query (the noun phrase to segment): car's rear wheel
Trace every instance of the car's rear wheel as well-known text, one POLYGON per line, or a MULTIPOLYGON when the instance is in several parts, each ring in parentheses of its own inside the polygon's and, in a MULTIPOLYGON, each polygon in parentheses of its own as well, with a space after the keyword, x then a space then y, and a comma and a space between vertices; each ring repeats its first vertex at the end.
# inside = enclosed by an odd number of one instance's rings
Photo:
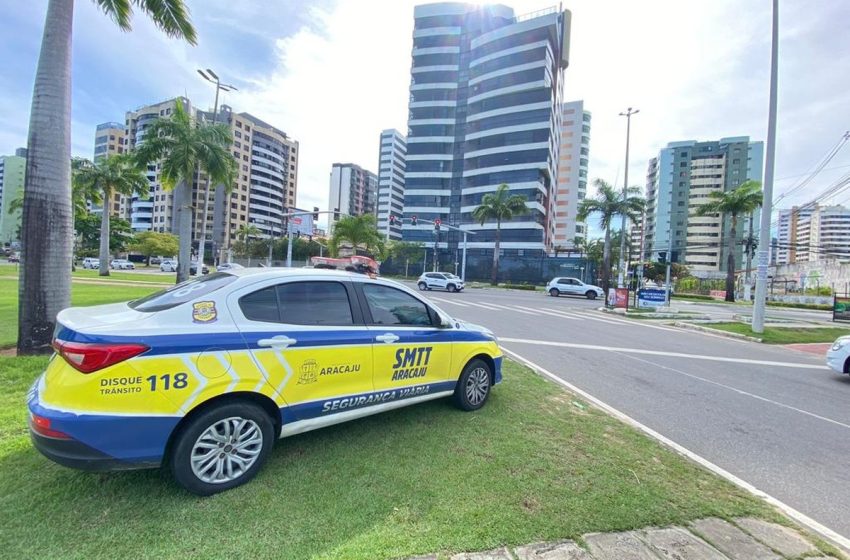
POLYGON ((549 291, 549 295, 553 297, 558 297, 560 293, 558 289, 556 288, 551 288, 549 291))
POLYGON ((479 409, 485 404, 489 396, 493 378, 491 369, 487 363, 479 359, 475 359, 468 363, 460 377, 453 396, 456 406, 466 411, 471 411, 479 409))
POLYGON ((419 282, 418 285, 419 290, 421 291, 425 291, 427 288, 427 284, 424 282, 419 282))
POLYGON ((585 295, 586 295, 587 299, 592 300, 596 299, 597 295, 596 291, 588 290, 585 295))
POLYGON ((274 443, 274 429, 272 420, 262 408, 252 403, 228 403, 208 409, 188 421, 176 437, 169 459, 172 474, 178 483, 192 493, 203 496, 211 495, 243 484, 255 476, 270 453, 274 443))

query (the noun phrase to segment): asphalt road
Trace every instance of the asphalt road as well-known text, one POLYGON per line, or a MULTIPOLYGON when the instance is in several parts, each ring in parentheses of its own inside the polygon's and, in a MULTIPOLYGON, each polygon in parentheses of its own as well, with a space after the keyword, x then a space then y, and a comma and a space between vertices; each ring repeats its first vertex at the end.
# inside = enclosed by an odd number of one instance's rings
POLYGON ((542 293, 487 289, 471 289, 462 293, 427 292, 433 302, 454 317, 487 326, 499 336, 502 346, 533 362, 846 537, 850 534, 850 376, 837 374, 826 368, 821 357, 783 348, 696 333, 635 320, 616 318, 596 311, 601 302, 569 297, 551 298, 542 293))

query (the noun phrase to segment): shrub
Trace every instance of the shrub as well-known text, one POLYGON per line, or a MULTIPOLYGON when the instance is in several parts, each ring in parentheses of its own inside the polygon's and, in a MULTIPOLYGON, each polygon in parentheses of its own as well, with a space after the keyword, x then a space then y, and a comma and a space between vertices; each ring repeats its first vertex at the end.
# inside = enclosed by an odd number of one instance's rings
POLYGON ((523 290, 527 290, 532 291, 536 290, 536 286, 527 284, 502 284, 501 287, 509 289, 523 290))

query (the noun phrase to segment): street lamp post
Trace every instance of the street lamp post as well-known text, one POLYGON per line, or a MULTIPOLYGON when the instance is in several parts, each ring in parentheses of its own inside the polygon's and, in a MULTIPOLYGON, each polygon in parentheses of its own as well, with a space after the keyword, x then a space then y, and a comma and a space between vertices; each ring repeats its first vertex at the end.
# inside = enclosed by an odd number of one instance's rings
POLYGON ((766 298, 766 288, 769 259, 769 253, 773 187, 776 132, 778 61, 778 0, 773 0, 772 21, 771 66, 769 96, 768 130, 766 147, 763 193, 763 209, 761 214, 757 260, 756 289, 752 323, 752 332, 757 333, 763 333, 766 298))
MULTIPOLYGON (((211 83, 215 84, 215 96, 213 116, 213 124, 217 124, 219 95, 220 91, 228 92, 238 90, 234 86, 221 83, 219 78, 209 67, 206 71, 199 69, 197 71, 204 79, 211 83)), ((204 191, 204 205, 202 223, 202 229, 199 241, 199 270, 203 268, 205 253, 206 230, 208 218, 208 209, 210 190, 210 178, 208 174, 204 191)), ((225 203, 225 211, 229 213, 229 209, 225 203)), ((229 232, 225 232, 225 236, 229 238, 229 232)))
MULTIPOLYGON (((625 156, 625 166, 623 192, 623 200, 627 200, 629 163, 630 126, 631 116, 638 113, 640 109, 634 109, 629 107, 626 112, 621 112, 619 116, 625 116, 627 120, 626 149, 625 156)), ((619 260, 618 269, 618 288, 624 288, 624 264, 627 217, 623 213, 621 223, 621 239, 619 260)))

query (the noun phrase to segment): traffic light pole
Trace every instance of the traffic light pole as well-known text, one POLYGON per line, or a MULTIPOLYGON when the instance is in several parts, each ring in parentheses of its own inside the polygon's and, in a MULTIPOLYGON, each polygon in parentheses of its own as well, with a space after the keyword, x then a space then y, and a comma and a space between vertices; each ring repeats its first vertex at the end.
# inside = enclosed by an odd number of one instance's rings
MULTIPOLYGON (((434 246, 434 259, 433 272, 437 271, 438 260, 437 256, 439 241, 439 229, 436 228, 437 224, 441 228, 457 231, 463 233, 463 247, 461 273, 461 279, 465 282, 465 277, 467 250, 467 239, 468 235, 475 235, 475 232, 471 232, 463 229, 457 226, 453 226, 445 224, 440 221, 409 219, 412 225, 417 225, 419 221, 432 224, 435 226, 436 240, 434 246)), ((423 262, 423 274, 426 270, 425 261, 427 261, 427 250, 426 256, 423 262)), ((395 218, 395 221, 403 224, 404 218, 395 218)), ((389 224, 389 216, 388 221, 389 224)))

